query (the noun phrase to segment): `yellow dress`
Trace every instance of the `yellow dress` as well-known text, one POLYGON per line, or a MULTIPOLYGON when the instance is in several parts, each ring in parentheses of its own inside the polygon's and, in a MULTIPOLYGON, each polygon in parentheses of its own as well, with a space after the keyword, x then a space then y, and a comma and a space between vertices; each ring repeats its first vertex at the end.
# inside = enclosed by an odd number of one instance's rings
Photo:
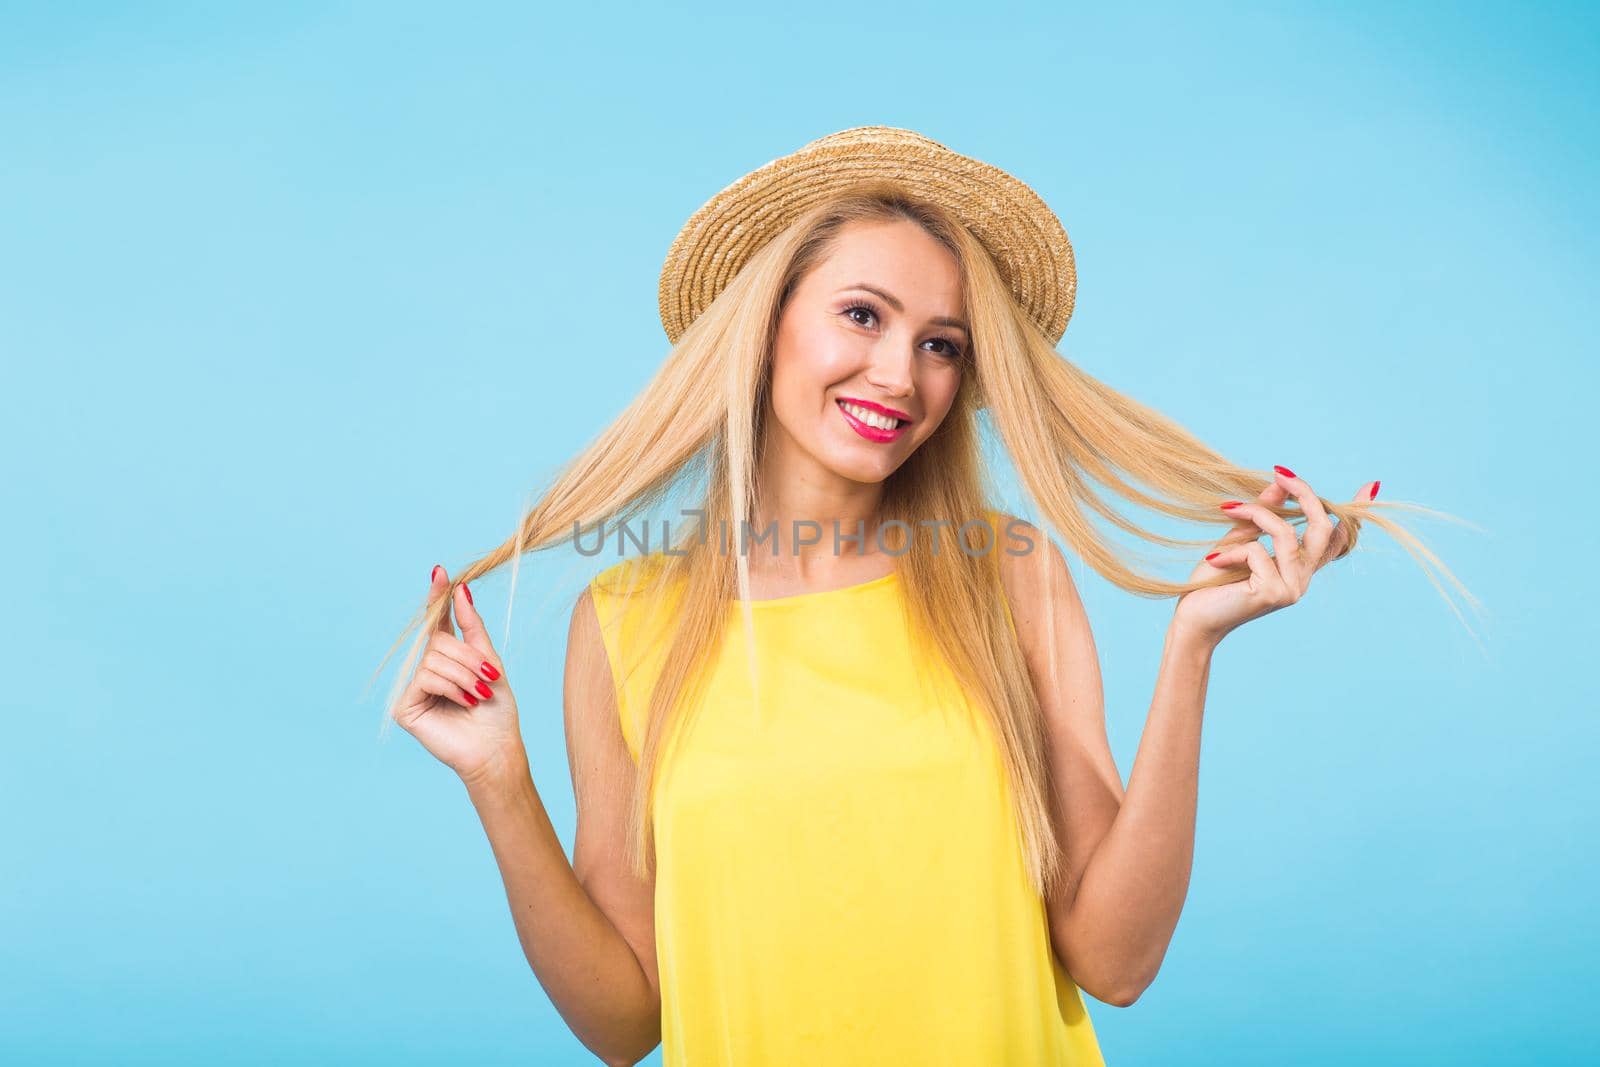
MULTIPOLYGON (((816 1065, 1104 1065, 1082 994, 1051 951, 1045 905, 1026 877, 1007 781, 992 729, 937 657, 913 642, 902 612, 900 578, 893 574, 852 587, 752 602, 763 702, 759 721, 753 709, 742 604, 731 604, 724 643, 689 731, 668 753, 656 794, 656 943, 661 982, 664 1067, 816 1065)), ((624 737, 636 763, 650 691, 664 651, 655 625, 665 614, 624 593, 649 557, 607 567, 590 584, 616 686, 624 737)))

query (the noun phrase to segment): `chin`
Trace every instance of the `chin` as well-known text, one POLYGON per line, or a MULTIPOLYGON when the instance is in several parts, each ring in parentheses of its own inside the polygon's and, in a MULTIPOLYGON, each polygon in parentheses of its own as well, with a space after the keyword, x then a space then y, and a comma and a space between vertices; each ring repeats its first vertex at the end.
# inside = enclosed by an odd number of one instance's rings
POLYGON ((864 459, 859 456, 826 455, 823 460, 828 469, 839 476, 862 484, 872 484, 884 482, 899 466, 898 462, 891 465, 864 459))
POLYGON ((838 473, 842 476, 862 484, 880 484, 888 478, 892 471, 874 470, 863 470, 859 471, 845 470, 839 470, 838 473))

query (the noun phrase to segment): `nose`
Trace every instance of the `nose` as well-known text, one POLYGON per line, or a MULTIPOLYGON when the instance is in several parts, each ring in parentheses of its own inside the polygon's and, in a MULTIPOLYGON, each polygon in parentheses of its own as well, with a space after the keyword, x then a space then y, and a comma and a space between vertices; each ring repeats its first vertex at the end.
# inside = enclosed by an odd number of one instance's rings
POLYGON ((874 348, 871 360, 865 372, 866 380, 889 397, 898 399, 911 396, 914 391, 914 352, 892 341, 886 340, 874 348))

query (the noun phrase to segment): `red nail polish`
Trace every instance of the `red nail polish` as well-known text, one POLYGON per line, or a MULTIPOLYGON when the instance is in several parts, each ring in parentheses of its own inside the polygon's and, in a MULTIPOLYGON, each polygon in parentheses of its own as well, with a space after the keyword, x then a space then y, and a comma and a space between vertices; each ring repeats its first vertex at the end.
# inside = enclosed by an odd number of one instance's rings
POLYGON ((464 582, 462 587, 469 602, 469 605, 473 603, 472 595, 469 587, 464 582))
POLYGON ((1204 557, 1207 561, 1213 560, 1222 553, 1218 551, 1209 554, 1204 557))
POLYGON ((500 673, 489 661, 484 661, 481 665, 481 669, 484 675, 491 681, 496 680, 500 677, 500 673))
POLYGON ((430 573, 430 582, 437 578, 440 569, 439 565, 435 564, 430 573))
POLYGON ((1371 494, 1371 498, 1375 498, 1377 494, 1381 482, 1375 480, 1371 494))
POLYGON ((1274 465, 1274 470, 1286 477, 1292 478, 1296 477, 1293 471, 1281 465, 1274 465))
POLYGON ((1231 509, 1242 505, 1242 501, 1229 501, 1218 505, 1224 509, 1231 509))
POLYGON ((475 706, 479 702, 470 692, 463 691, 463 695, 468 702, 470 706, 475 706))
POLYGON ((480 680, 475 682, 475 688, 481 694, 484 699, 490 699, 493 695, 491 688, 484 682, 480 680))

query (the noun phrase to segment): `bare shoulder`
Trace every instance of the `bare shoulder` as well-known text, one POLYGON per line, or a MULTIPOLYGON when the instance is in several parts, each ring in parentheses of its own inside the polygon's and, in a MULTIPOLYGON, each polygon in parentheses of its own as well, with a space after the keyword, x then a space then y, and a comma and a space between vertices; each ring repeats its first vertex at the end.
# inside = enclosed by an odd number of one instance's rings
POLYGON ((574 604, 569 621, 564 681, 569 741, 607 736, 612 732, 610 722, 614 708, 609 661, 604 645, 594 589, 587 584, 579 594, 574 604))
POLYGON ((1042 529, 1016 517, 997 512, 1001 532, 999 569, 1020 647, 1040 688, 1040 704, 1057 735, 1078 738, 1077 750, 1068 745, 1060 751, 1085 751, 1106 787, 1120 796, 1120 781, 1105 738, 1103 692, 1096 644, 1086 610, 1064 555, 1042 529))
POLYGON ((1034 622, 1042 615, 1047 604, 1076 605, 1079 601, 1076 586, 1064 557, 1051 538, 1036 525, 1013 515, 997 511, 992 513, 997 535, 995 545, 1003 587, 1019 629, 1023 628, 1024 621, 1034 622))

